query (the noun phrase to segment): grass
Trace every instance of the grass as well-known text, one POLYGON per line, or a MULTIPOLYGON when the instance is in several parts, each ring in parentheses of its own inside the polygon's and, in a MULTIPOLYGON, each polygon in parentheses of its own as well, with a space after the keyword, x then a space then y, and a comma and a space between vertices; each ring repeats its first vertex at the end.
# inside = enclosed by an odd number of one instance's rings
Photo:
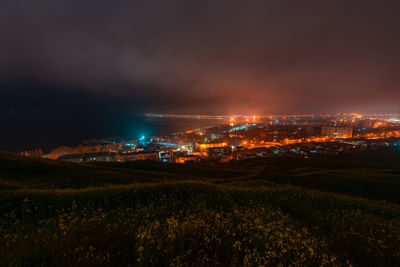
POLYGON ((77 164, 21 157, 0 152, 0 248, 0 265, 12 266, 83 265, 133 265, 137 266, 164 265, 202 266, 206 265, 241 266, 271 265, 316 266, 400 266, 400 210, 398 185, 400 176, 399 155, 395 153, 352 155, 343 161, 338 158, 319 160, 277 159, 258 159, 216 166, 197 165, 188 166, 147 162, 133 162, 126 164, 77 164))

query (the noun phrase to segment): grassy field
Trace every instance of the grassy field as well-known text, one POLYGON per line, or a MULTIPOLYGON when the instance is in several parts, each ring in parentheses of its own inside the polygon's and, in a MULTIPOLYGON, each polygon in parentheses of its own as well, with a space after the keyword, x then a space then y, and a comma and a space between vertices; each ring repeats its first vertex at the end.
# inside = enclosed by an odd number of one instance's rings
POLYGON ((267 265, 271 266, 400 266, 400 153, 378 153, 356 154, 322 160, 312 159, 256 159, 215 166, 200 165, 188 166, 143 161, 139 162, 102 164, 78 164, 29 158, 0 152, 0 265, 13 266, 84 265, 109 266, 132 265, 139 266, 162 265, 202 266, 206 265, 251 266, 267 265))

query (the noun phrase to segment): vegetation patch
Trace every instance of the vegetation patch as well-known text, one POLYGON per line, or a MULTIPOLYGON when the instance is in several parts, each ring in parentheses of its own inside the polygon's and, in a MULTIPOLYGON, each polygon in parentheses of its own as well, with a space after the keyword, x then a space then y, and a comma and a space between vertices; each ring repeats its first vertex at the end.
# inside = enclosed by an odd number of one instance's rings
MULTIPOLYGON (((196 166, 190 178, 190 166, 161 165, 151 171, 147 169, 148 162, 135 165, 83 165, 33 159, 21 180, 14 177, 7 179, 1 178, 2 185, 11 183, 0 191, 0 265, 22 266, 29 265, 135 265, 139 266, 162 265, 202 266, 206 265, 253 266, 263 265, 322 266, 398 266, 400 262, 400 206, 396 200, 381 199, 376 195, 360 197, 357 192, 340 192, 336 188, 316 183, 312 190, 310 185, 315 180, 309 179, 306 187, 295 183, 289 185, 283 178, 292 179, 296 172, 299 177, 315 174, 311 169, 318 165, 320 176, 333 171, 317 162, 304 163, 302 172, 296 164, 292 171, 279 166, 285 162, 245 162, 243 167, 238 163, 224 166, 219 170, 212 166, 196 166), (52 186, 31 186, 29 173, 36 173, 37 164, 57 164, 57 169, 45 173, 52 186), (81 177, 81 172, 94 171, 100 173, 112 172, 112 176, 102 181, 81 177), (228 170, 242 169, 237 176, 230 176, 228 170), (198 169, 208 169, 203 178, 198 179, 201 174, 198 169), (79 186, 68 185, 75 179, 79 186), (157 177, 157 173, 168 176, 157 177), (64 177, 70 177, 66 183, 64 177)), ((18 169, 0 171, 0 177, 6 177, 18 169)), ((17 157, 10 160, 17 162, 21 159, 21 166, 30 159, 17 157)), ((384 173, 388 173, 388 166, 381 168, 376 164, 375 175, 380 168, 384 173)), ((350 169, 345 166, 337 171, 345 170, 346 174, 350 169)), ((3 164, 10 158, 3 155, 3 164)), ((363 180, 357 177, 361 187, 363 180)))

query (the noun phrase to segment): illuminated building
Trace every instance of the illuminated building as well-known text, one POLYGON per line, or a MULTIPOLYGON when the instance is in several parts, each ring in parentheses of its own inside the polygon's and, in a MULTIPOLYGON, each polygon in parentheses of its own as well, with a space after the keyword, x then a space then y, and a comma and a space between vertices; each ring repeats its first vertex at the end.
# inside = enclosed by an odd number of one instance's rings
POLYGON ((251 125, 249 124, 242 124, 244 125, 240 125, 236 127, 230 129, 229 132, 233 132, 242 130, 246 129, 251 125))
POLYGON ((322 136, 326 136, 330 138, 348 138, 352 137, 353 132, 353 128, 351 127, 332 127, 322 126, 321 130, 321 134, 322 136))
POLYGON ((208 143, 204 144, 199 144, 200 151, 201 155, 206 156, 208 155, 207 150, 211 148, 215 148, 226 147, 227 145, 227 143, 208 143))
POLYGON ((200 158, 198 156, 194 155, 183 155, 185 156, 181 156, 175 159, 174 162, 177 163, 185 164, 186 163, 194 163, 198 162, 200 158))

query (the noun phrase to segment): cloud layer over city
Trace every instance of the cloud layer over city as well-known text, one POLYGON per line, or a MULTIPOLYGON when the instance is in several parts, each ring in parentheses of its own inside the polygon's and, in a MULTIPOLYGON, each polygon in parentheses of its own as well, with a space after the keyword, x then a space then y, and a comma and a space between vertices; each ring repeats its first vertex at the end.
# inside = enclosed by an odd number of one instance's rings
MULTIPOLYGON (((28 114, 26 118, 42 119, 49 113, 62 117, 87 111, 111 118, 150 112, 217 114, 245 113, 250 114, 354 111, 359 112, 399 112, 400 52, 399 18, 400 5, 398 1, 194 1, 106 1, 84 2, 75 0, 57 1, 6 0, 0 3, 0 85, 1 91, 0 116, 9 119, 10 113, 28 114)), ((54 119, 49 119, 48 124, 54 123, 54 119)))

